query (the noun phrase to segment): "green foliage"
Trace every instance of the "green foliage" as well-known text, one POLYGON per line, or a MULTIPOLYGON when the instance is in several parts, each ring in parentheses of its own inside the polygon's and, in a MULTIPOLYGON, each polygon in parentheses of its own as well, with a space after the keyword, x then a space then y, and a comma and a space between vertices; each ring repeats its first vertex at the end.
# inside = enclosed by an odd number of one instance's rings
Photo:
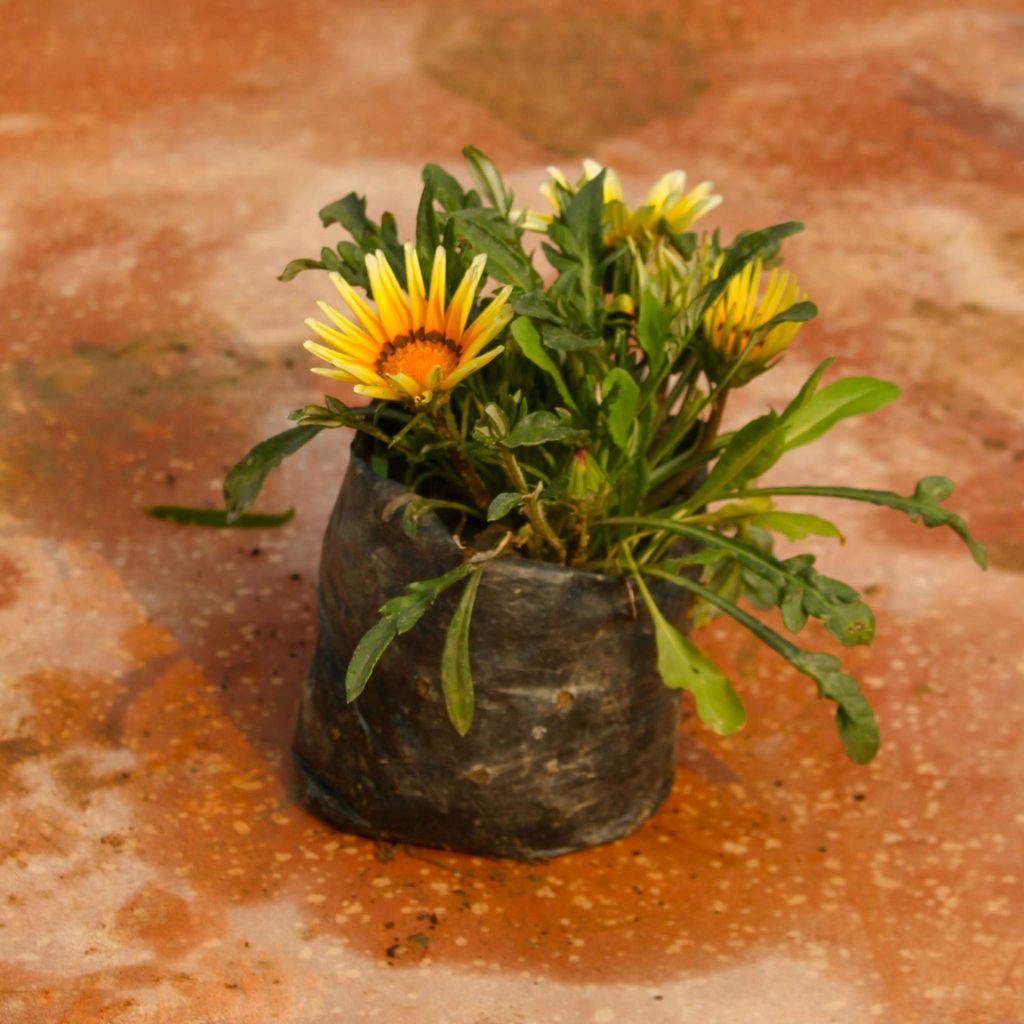
POLYGON ((228 473, 224 481, 223 490, 226 507, 226 525, 233 524, 257 498, 268 473, 286 457, 300 449, 321 431, 321 426, 299 426, 280 433, 254 446, 228 473))
MULTIPOLYGON (((776 507, 777 499, 841 498, 893 508, 929 528, 949 527, 984 568, 985 552, 960 515, 945 506, 953 486, 945 477, 923 477, 911 495, 846 486, 758 484, 770 469, 782 480, 786 454, 855 416, 879 410, 898 397, 898 386, 866 375, 823 381, 834 360, 822 361, 784 408, 765 409, 723 434, 730 395, 772 368, 817 307, 796 288, 726 297, 751 286, 750 264, 777 265, 783 241, 803 229, 798 222, 781 223, 725 241, 718 232, 671 222, 671 209, 604 202, 607 172, 550 182, 556 207, 548 219, 513 209, 514 196, 490 158, 469 145, 464 150, 470 188, 440 166, 426 165, 415 221, 415 252, 426 280, 439 245, 445 250, 448 301, 475 256, 486 255, 486 274, 470 316, 476 317, 498 285, 511 285, 512 319, 501 356, 422 408, 379 401, 354 409, 332 396, 291 414, 298 426, 257 446, 227 475, 225 520, 239 524, 270 469, 321 431, 344 427, 360 431, 371 466, 409 489, 388 513, 402 509, 403 528, 414 537, 422 516, 441 509, 455 518, 468 554, 504 529, 506 538, 487 557, 512 553, 635 580, 654 626, 659 666, 666 684, 691 691, 701 718, 722 734, 741 727, 745 713, 729 682, 681 630, 663 618, 644 582, 645 575, 669 580, 693 594, 692 621, 699 624, 728 613, 815 682, 820 696, 834 702, 841 741, 854 761, 869 761, 878 746, 878 729, 866 701, 833 654, 802 650, 742 607, 776 613, 789 635, 800 635, 814 619, 843 647, 871 643, 875 618, 855 588, 818 571, 813 553, 774 554, 776 539, 795 545, 814 537, 844 540, 838 525, 805 508, 776 507)), ((349 667, 349 697, 358 695, 388 643, 415 623, 443 589, 470 576, 449 627, 441 676, 450 718, 461 733, 472 721, 469 623, 480 577, 473 561, 437 579, 414 584, 382 608, 382 618, 363 638, 349 667)), ((365 256, 382 249, 403 286, 406 271, 398 227, 390 212, 371 218, 365 198, 352 192, 320 211, 323 226, 347 236, 284 268, 284 281, 303 271, 332 271, 366 291, 365 256)))
POLYGON ((523 503, 526 495, 516 492, 503 492, 495 496, 487 510, 486 517, 489 522, 500 520, 523 503))
POLYGON ((474 700, 469 648, 469 633, 472 613, 483 572, 479 567, 469 577, 450 621, 442 654, 441 669, 441 682, 450 721, 460 736, 465 735, 473 720, 474 700))
POLYGON ((478 571, 478 567, 467 562, 434 579, 413 582, 407 586, 405 593, 388 601, 380 610, 381 618, 362 638, 354 651, 346 672, 345 685, 347 699, 351 702, 361 694, 381 656, 396 637, 412 628, 420 619, 441 593, 470 574, 478 571))
POLYGON ((669 687, 685 689, 693 695, 698 716, 717 733, 724 735, 737 731, 745 724, 745 711, 731 684, 712 662, 698 650, 687 637, 667 621, 655 602, 641 575, 634 567, 634 578, 654 625, 658 670, 664 684, 669 687))
POLYGON ((158 519, 178 524, 220 528, 264 528, 280 526, 290 521, 294 516, 294 508, 290 508, 282 513, 246 513, 229 520, 227 510, 167 505, 157 505, 144 508, 145 513, 158 519))

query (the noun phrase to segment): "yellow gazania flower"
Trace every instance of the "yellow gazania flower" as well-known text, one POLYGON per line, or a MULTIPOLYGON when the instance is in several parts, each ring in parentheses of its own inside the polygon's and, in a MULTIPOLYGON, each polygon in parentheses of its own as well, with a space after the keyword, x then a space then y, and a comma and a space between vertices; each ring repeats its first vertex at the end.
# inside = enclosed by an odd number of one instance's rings
POLYGON ((313 367, 313 372, 355 385, 355 392, 374 398, 406 401, 425 406, 438 394, 443 394, 503 351, 503 346, 478 354, 505 326, 513 315, 507 301, 512 289, 504 287, 471 324, 466 324, 486 261, 484 254, 475 257, 450 301, 446 304, 446 257, 444 248, 437 248, 427 291, 414 245, 407 243, 404 248, 408 293, 402 289, 382 250, 365 258, 375 310, 336 272, 329 275, 358 324, 324 302, 317 303, 333 327, 311 318, 304 322, 326 345, 310 340, 303 347, 329 364, 332 368, 313 367))
MULTIPOLYGON (((759 257, 745 266, 742 271, 731 278, 722 293, 705 312, 703 324, 706 337, 717 353, 727 361, 735 360, 746 348, 752 335, 774 317, 796 303, 806 299, 789 271, 772 270, 761 294, 762 262, 759 257)), ((745 359, 750 366, 760 368, 788 346, 801 326, 801 322, 784 322, 773 326, 760 336, 745 359)), ((710 276, 714 279, 720 270, 723 260, 721 255, 716 261, 710 276)))
MULTIPOLYGON (((604 188, 606 243, 612 244, 619 239, 640 239, 653 233, 659 221, 663 218, 675 233, 682 233, 701 217, 721 203, 721 197, 712 193, 712 182, 700 182, 691 192, 686 192, 686 173, 680 170, 670 172, 662 177, 647 194, 643 205, 633 210, 625 203, 621 181, 616 172, 589 159, 583 161, 584 175, 574 187, 558 167, 548 167, 550 179, 539 189, 558 213, 562 209, 557 185, 574 195, 583 185, 605 171, 604 188)), ((523 225, 529 230, 543 231, 552 220, 552 215, 528 210, 523 225)))

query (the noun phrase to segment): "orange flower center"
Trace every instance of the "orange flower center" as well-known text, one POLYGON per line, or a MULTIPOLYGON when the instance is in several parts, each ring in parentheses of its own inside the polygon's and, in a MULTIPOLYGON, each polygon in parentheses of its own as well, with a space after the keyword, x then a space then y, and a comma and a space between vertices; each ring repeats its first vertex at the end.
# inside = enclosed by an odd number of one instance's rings
POLYGON ((400 335, 382 347, 375 365, 376 372, 383 375, 403 373, 415 380, 421 387, 425 387, 428 374, 435 367, 440 367, 442 380, 457 368, 460 354, 458 346, 449 339, 437 332, 426 333, 422 328, 408 335, 400 335))

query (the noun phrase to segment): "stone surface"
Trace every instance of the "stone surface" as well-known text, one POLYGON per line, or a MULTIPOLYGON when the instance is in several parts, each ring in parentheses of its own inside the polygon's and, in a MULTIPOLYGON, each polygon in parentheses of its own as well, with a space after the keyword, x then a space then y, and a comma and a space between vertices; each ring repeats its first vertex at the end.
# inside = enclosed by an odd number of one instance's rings
POLYGON ((1017 1024, 1023 997, 1021 796, 1024 452, 1024 203, 1019 186, 1024 140, 1021 4, 679 2, 508 4, 291 2, 138 4, 4 4, 0 40, 0 778, 0 1021, 25 1024, 432 1022, 488 1024, 623 1022, 1017 1024), (776 373, 745 392, 737 412, 782 402, 818 358, 835 351, 844 373, 874 372, 902 383, 902 403, 796 452, 777 480, 864 481, 907 491, 924 471, 956 478, 956 503, 991 548, 992 571, 979 574, 955 539, 871 509, 837 509, 850 544, 822 551, 826 566, 871 591, 880 626, 875 646, 847 657, 877 706, 885 736, 882 755, 867 769, 848 764, 807 684, 737 629, 716 624, 704 641, 742 689, 752 722, 730 739, 686 725, 678 780, 668 804, 632 838, 537 866, 391 847, 333 833, 292 804, 287 746, 313 632, 313 585, 320 537, 345 461, 345 441, 334 434, 298 454, 269 486, 264 507, 299 506, 295 521, 279 531, 221 533, 159 524, 140 513, 151 502, 215 503, 224 467, 318 392, 300 344, 321 280, 273 281, 285 261, 321 245, 316 208, 355 187, 410 222, 419 165, 430 158, 455 167, 466 140, 494 154, 531 202, 547 162, 591 155, 618 167, 632 196, 671 166, 717 182, 725 232, 798 216, 810 229, 789 247, 790 262, 823 311, 776 373))

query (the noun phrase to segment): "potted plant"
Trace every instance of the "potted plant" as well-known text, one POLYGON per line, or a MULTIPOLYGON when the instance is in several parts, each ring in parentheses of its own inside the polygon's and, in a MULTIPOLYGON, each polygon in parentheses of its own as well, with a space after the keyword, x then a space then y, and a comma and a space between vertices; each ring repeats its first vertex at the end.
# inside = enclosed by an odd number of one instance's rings
POLYGON ((512 195, 489 158, 467 146, 471 190, 435 164, 426 166, 413 239, 403 243, 392 215, 371 221, 364 199, 352 193, 319 211, 325 226, 340 225, 350 237, 284 269, 283 281, 310 269, 323 270, 347 309, 322 303, 305 348, 321 362, 313 371, 350 386, 366 404, 348 404, 335 394, 290 414, 296 426, 254 447, 224 482, 228 521, 244 515, 271 467, 322 432, 349 427, 357 434, 347 475, 325 535, 319 587, 319 642, 302 697, 295 747, 302 794, 324 817, 355 832, 487 853, 533 858, 593 844, 629 832, 652 812, 671 786, 679 697, 716 733, 730 733, 744 725, 742 697, 689 637, 689 625, 730 615, 809 678, 822 699, 833 702, 839 735, 848 756, 860 764, 875 757, 880 735, 870 706, 835 654, 806 649, 799 633, 814 618, 844 647, 872 642, 873 614, 854 587, 819 572, 812 553, 776 557, 772 538, 840 537, 837 526, 787 500, 835 497, 890 507, 929 527, 950 526, 984 568, 984 549, 944 502, 953 487, 944 477, 924 477, 909 495, 843 486, 763 486, 757 480, 790 450, 816 440, 843 418, 878 409, 898 396, 896 385, 863 375, 824 382, 832 359, 818 366, 788 404, 721 432, 729 395, 771 370, 816 309, 780 264, 779 245, 802 225, 786 223, 724 239, 694 226, 720 202, 706 181, 689 190, 681 171, 663 176, 638 208, 627 205, 615 173, 588 161, 577 181, 551 168, 547 212, 515 211, 512 195), (780 610, 784 634, 753 615, 747 607, 780 610))

